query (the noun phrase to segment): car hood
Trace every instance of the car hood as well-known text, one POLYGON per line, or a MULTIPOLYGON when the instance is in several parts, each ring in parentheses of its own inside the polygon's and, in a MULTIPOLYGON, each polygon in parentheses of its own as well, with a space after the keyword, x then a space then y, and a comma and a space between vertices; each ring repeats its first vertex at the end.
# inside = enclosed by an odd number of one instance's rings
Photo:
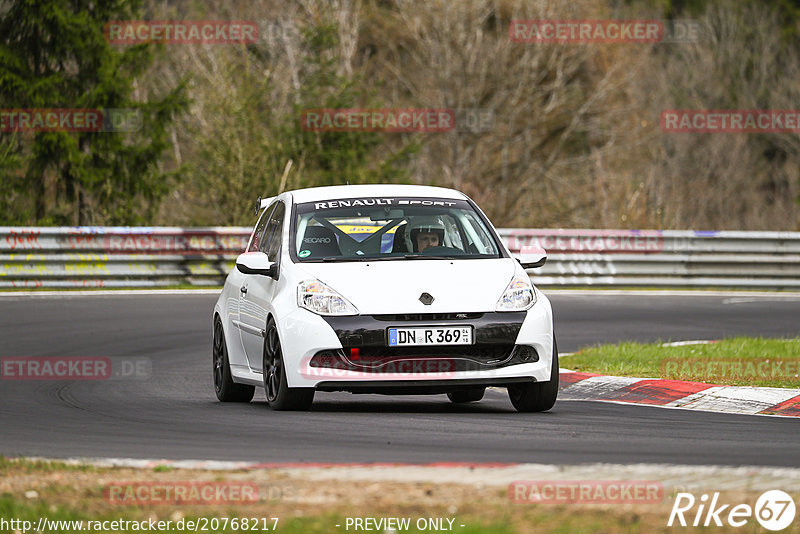
POLYGON ((361 314, 434 313, 487 312, 495 310, 497 302, 515 273, 515 261, 509 258, 494 259, 454 260, 410 260, 334 263, 304 263, 299 268, 331 287, 354 304, 361 314), (424 305, 419 298, 425 291, 435 298, 430 305, 424 305))

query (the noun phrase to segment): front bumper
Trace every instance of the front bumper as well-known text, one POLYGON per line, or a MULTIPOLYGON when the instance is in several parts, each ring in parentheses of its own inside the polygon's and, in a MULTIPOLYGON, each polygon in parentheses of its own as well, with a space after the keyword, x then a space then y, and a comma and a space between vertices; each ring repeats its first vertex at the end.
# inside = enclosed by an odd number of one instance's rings
POLYGON ((401 393, 405 392, 438 393, 490 385, 503 386, 521 381, 546 381, 550 379, 553 323, 550 302, 539 293, 539 302, 528 311, 507 313, 372 316, 322 317, 302 309, 295 310, 278 322, 289 387, 312 387, 325 391, 337 391, 401 393), (474 334, 474 345, 462 346, 387 347, 387 332, 390 327, 440 326, 472 325, 474 334))
POLYGON ((474 389, 480 387, 507 387, 514 384, 527 383, 532 380, 528 377, 512 377, 508 378, 449 379, 445 380, 430 379, 426 380, 390 380, 360 381, 324 381, 317 384, 317 390, 330 392, 337 391, 345 391, 357 394, 390 394, 394 395, 401 394, 409 395, 424 394, 442 394, 462 390, 474 389))

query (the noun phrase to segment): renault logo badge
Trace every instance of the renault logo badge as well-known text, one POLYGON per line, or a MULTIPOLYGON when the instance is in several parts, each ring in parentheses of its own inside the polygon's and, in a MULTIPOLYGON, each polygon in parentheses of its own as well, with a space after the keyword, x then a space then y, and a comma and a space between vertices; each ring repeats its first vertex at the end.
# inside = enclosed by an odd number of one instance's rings
POLYGON ((435 300, 433 296, 426 292, 424 292, 420 295, 419 300, 425 305, 431 305, 434 300, 435 300))

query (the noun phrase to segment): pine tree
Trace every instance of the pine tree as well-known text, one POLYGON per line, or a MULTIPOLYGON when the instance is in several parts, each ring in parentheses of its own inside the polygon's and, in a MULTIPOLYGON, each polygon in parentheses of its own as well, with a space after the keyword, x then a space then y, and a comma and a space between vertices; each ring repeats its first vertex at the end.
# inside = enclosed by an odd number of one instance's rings
POLYGON ((169 188, 169 182, 176 174, 162 172, 157 166, 168 143, 166 129, 176 115, 184 110, 188 103, 183 82, 162 95, 142 95, 139 87, 161 45, 146 44, 127 46, 109 44, 102 31, 108 21, 137 19, 141 8, 137 0, 13 0, 0 9, 0 106, 1 110, 66 108, 74 109, 126 110, 122 112, 103 112, 106 130, 110 114, 128 117, 127 131, 65 131, 37 132, 9 131, 7 121, 0 138, 0 224, 136 224, 147 220, 169 188))

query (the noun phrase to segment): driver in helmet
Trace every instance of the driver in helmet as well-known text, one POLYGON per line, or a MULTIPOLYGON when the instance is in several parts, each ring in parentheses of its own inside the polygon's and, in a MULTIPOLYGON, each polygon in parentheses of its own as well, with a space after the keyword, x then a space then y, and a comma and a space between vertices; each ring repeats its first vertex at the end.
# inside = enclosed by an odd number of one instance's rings
POLYGON ((406 232, 406 239, 408 250, 419 253, 430 247, 440 246, 444 244, 444 224, 437 216, 416 216, 409 224, 408 232, 406 232))

